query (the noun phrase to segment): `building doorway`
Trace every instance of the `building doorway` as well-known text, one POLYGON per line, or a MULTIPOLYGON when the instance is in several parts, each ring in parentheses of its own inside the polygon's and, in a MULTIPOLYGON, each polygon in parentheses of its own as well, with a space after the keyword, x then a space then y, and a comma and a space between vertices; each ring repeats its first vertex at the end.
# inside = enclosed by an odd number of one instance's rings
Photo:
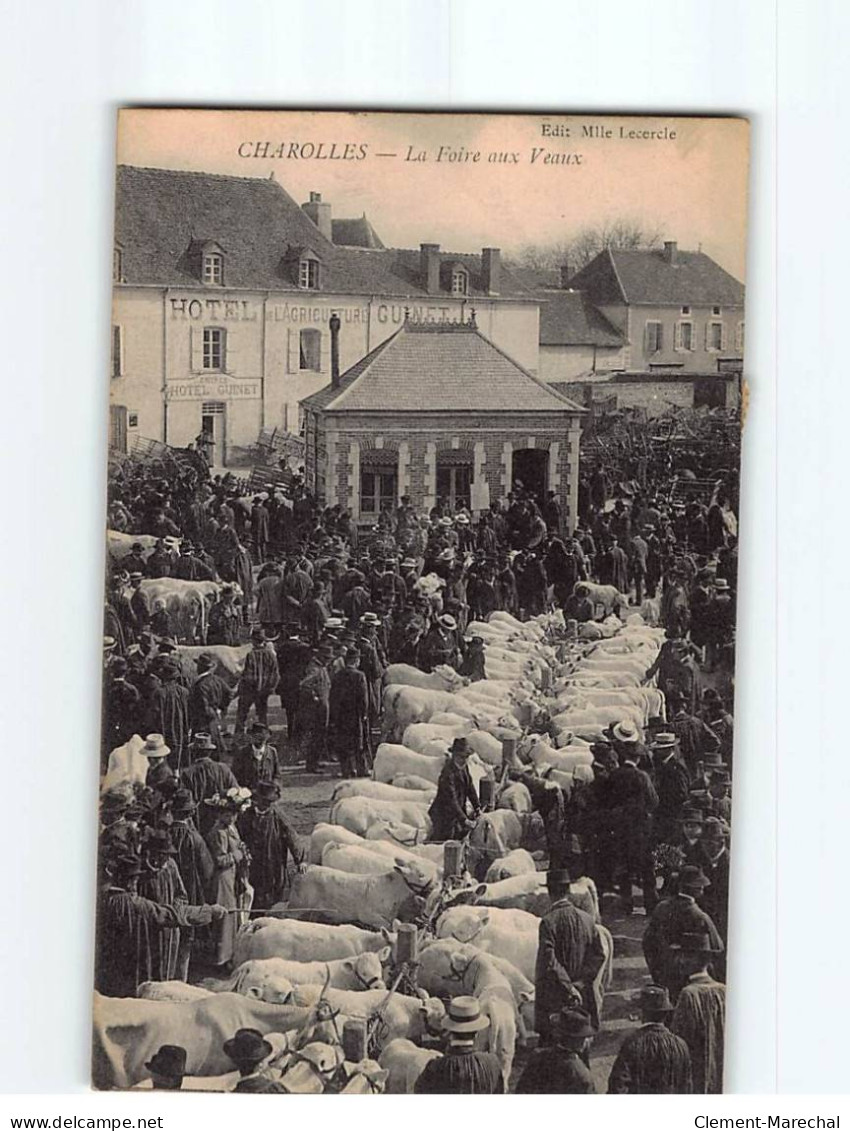
POLYGON ((210 464, 219 467, 225 466, 226 448, 226 405, 221 402, 204 402, 202 408, 202 415, 201 434, 205 441, 205 447, 210 464))
POLYGON ((521 489, 533 498, 542 509, 545 503, 548 480, 549 460, 549 451, 544 449, 528 448, 526 449, 514 449, 512 463, 512 489, 515 493, 521 489))

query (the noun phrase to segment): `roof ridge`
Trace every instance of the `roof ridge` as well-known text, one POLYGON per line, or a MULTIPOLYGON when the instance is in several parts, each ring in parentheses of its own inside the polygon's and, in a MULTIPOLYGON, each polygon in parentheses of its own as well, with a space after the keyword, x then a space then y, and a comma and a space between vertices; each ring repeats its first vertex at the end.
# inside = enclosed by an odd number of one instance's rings
POLYGON ((613 254, 613 249, 608 245, 605 249, 607 253, 615 276, 616 282, 625 303, 628 305, 629 299, 616 265, 613 254))
MULTIPOLYGON (((390 345, 395 342, 406 326, 403 322, 399 329, 374 348, 350 369, 354 368, 358 365, 362 366, 356 376, 343 388, 338 387, 338 393, 323 407, 327 410, 341 407, 345 399, 359 384, 376 358, 385 352, 390 345)), ((344 379, 345 373, 340 379, 344 379)))
POLYGON ((473 329, 478 336, 512 364, 527 377, 538 386, 557 398, 563 401, 572 408, 583 413, 588 411, 581 406, 557 393, 551 389, 548 383, 543 381, 534 375, 499 346, 484 334, 477 326, 473 329))

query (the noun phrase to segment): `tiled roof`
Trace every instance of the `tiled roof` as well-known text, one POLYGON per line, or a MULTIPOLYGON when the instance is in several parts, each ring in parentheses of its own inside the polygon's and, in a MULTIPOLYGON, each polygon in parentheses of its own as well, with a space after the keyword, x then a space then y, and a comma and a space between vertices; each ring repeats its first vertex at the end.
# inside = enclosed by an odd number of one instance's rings
POLYGON ((469 324, 421 324, 406 322, 397 332, 342 375, 337 389, 327 386, 301 402, 305 407, 336 412, 508 412, 515 416, 524 412, 582 412, 581 406, 560 395, 525 370, 469 324))
POLYGON ((332 238, 335 245, 342 246, 374 248, 383 249, 385 246, 365 215, 359 218, 348 218, 332 219, 332 238))
POLYGON ((621 347, 625 342, 624 335, 596 308, 584 292, 557 290, 538 291, 541 300, 540 317, 540 345, 592 345, 604 347, 621 347))
MULTIPOLYGON (((321 260, 321 293, 449 298, 445 289, 432 296, 425 290, 418 249, 388 249, 381 247, 339 247, 328 241, 290 195, 275 180, 123 166, 119 166, 117 176, 115 239, 122 249, 122 277, 127 284, 196 285, 201 281, 196 249, 201 241, 217 241, 225 255, 224 286, 279 291, 298 291, 292 260, 292 248, 308 248, 321 260)), ((483 296, 480 256, 443 252, 440 259, 464 262, 470 271, 468 298, 483 296)), ((503 265, 499 295, 534 302, 534 296, 503 265)))
POLYGON ((697 305, 743 306, 744 286, 704 253, 678 250, 674 263, 669 262, 663 250, 606 249, 570 280, 570 288, 584 290, 596 305, 612 303, 667 305, 693 304, 697 305))

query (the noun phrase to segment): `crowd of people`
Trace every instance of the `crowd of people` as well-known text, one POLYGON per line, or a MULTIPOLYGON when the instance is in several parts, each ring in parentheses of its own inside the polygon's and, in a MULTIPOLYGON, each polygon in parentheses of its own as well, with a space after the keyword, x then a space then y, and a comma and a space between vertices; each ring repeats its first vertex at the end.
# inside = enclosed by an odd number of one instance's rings
MULTIPOLYGON (((428 673, 446 664, 470 680, 485 678, 484 642, 466 627, 500 609, 523 619, 560 607, 572 633, 603 617, 584 581, 615 587, 617 612, 643 611, 664 625, 667 638, 646 680, 654 679, 666 698, 667 715, 650 720, 645 743, 627 720, 612 725, 594 749, 593 781, 568 791, 548 788, 522 771, 546 827, 552 907, 543 920, 537 997, 543 1046, 524 1071, 519 1091, 590 1091, 589 1052, 595 1030, 586 993, 597 960, 580 910, 570 900, 570 877, 588 876, 600 894, 617 892, 623 913, 632 913, 634 884, 642 890, 647 922, 643 948, 653 983, 640 997, 645 1025, 624 1042, 610 1076, 609 1092, 722 1090, 722 1013, 733 724, 731 709, 738 529, 726 496, 679 506, 660 487, 611 501, 595 476, 582 493, 581 524, 570 532, 554 492, 540 503, 521 487, 476 517, 462 501, 441 500, 425 515, 405 496, 364 534, 342 505, 321 509, 296 475, 289 489, 249 496, 238 478, 210 476, 202 458, 170 463, 125 462, 109 479, 109 526, 120 534, 149 537, 108 562, 104 639, 104 770, 111 751, 142 735, 147 780, 101 792, 100 895, 96 986, 103 994, 132 997, 141 981, 189 980, 200 971, 228 970, 239 925, 285 898, 290 867, 303 867, 303 850, 281 804, 284 766, 301 765, 310 774, 368 775, 380 731, 384 673, 390 663, 408 663, 428 673), (165 600, 148 600, 144 580, 214 581, 219 591, 202 619, 204 639, 186 635, 165 600), (272 745, 268 711, 278 697, 286 732, 272 745), (222 650, 242 650, 237 676, 229 679, 222 650)), ((432 816, 437 840, 464 834, 479 809, 459 744, 441 779, 432 816)), ((456 1090, 500 1090, 490 1064, 464 1074, 455 1064, 456 1090)), ((435 1068, 418 1090, 447 1090, 449 1067, 435 1068)), ((458 1054, 472 1054, 471 1027, 460 1031, 458 1054)), ((534 726, 547 729, 543 710, 534 726)))

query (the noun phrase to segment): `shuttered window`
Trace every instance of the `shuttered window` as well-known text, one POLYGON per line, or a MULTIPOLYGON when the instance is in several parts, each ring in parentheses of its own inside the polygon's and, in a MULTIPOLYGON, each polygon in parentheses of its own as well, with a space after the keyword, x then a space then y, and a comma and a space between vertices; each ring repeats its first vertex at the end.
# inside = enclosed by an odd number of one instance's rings
POLYGON ((724 347, 723 323, 714 321, 708 323, 706 329, 706 349, 711 352, 720 352, 724 347))
POLYGON ((122 327, 118 325, 112 325, 111 353, 111 375, 113 379, 123 376, 123 336, 122 327))
POLYGON ((299 369, 319 372, 321 368, 321 331, 313 329, 300 330, 299 339, 299 369))
POLYGON ((693 340, 693 323, 689 321, 679 321, 676 326, 675 347, 676 351, 692 351, 694 347, 693 340))
POLYGON ((646 321, 645 335, 646 353, 653 353, 660 352, 663 344, 663 327, 661 322, 657 321, 646 321))
POLYGON ((202 366, 204 370, 222 371, 225 366, 225 330, 206 326, 203 330, 202 349, 202 366))

